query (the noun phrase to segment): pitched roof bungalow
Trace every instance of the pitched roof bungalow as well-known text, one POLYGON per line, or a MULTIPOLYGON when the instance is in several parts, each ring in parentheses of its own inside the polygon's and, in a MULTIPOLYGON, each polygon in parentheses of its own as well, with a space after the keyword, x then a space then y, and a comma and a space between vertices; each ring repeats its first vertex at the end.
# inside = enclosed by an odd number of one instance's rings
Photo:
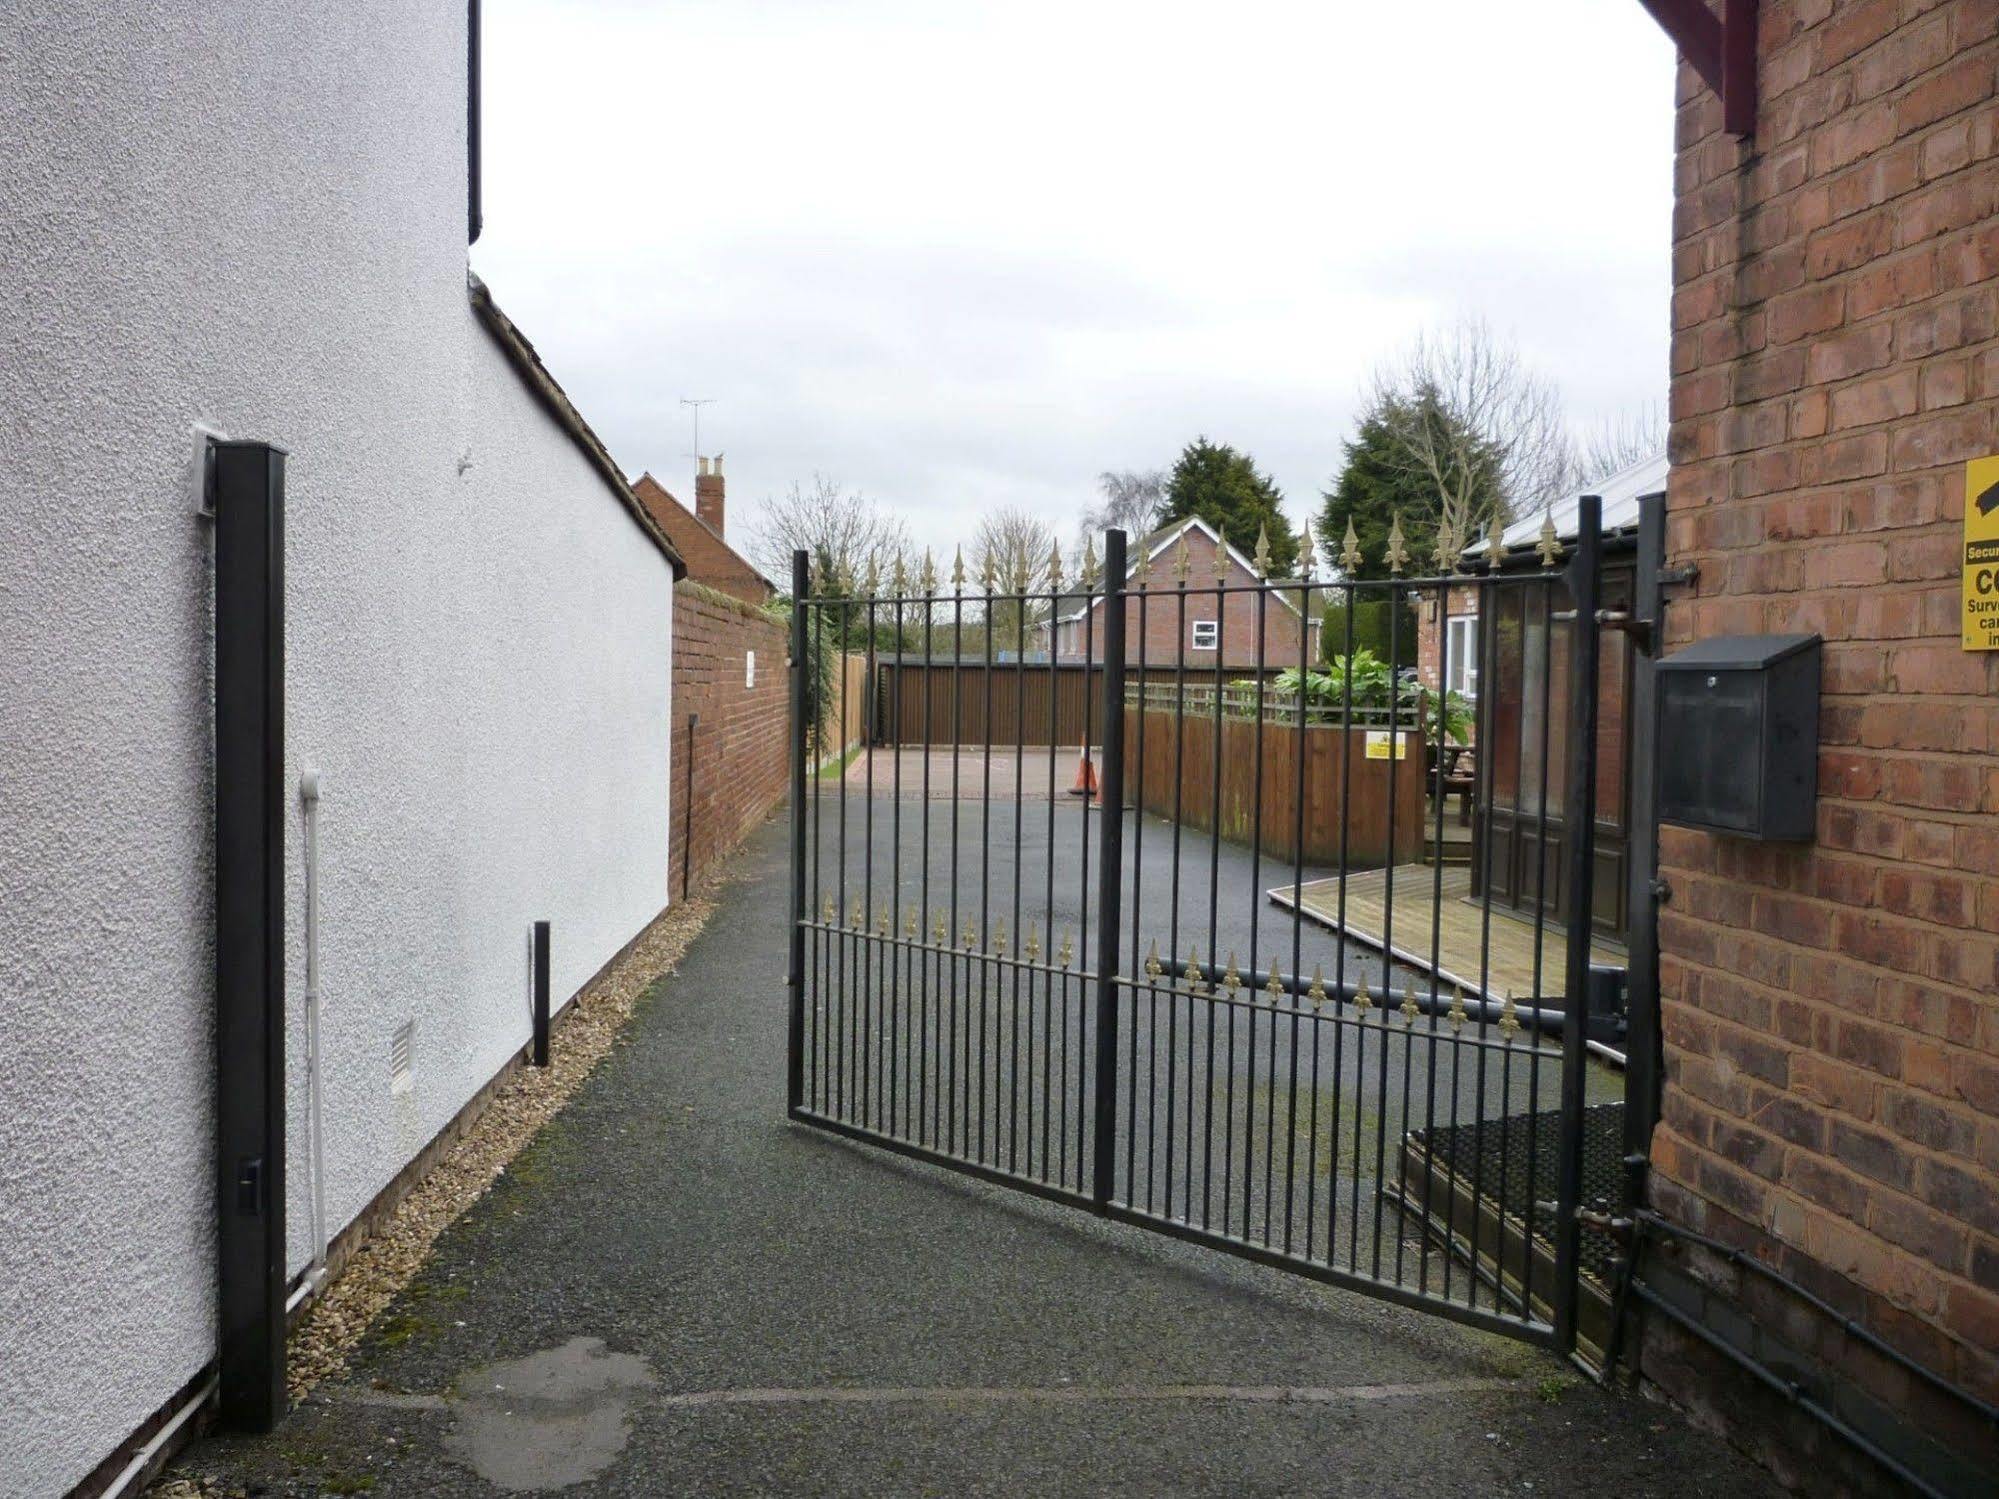
MULTIPOLYGON (((1154 596, 1127 603, 1127 661, 1150 669, 1183 665, 1190 669, 1231 672, 1278 671, 1318 659, 1320 621, 1303 585, 1256 590, 1259 579, 1252 561, 1200 517, 1188 517, 1153 531, 1131 546, 1130 592, 1154 596), (1184 597, 1177 563, 1184 542, 1187 561, 1184 597)), ((1053 620, 1037 626, 1037 648, 1062 663, 1102 658, 1104 599, 1077 593, 1058 600, 1053 620)))

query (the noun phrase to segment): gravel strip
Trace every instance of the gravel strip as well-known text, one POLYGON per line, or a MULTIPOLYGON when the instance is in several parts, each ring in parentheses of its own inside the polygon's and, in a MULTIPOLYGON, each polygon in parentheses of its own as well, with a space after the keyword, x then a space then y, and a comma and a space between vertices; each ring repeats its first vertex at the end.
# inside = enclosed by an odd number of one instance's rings
POLYGON ((719 889, 736 877, 732 866, 657 917, 619 960, 575 998, 571 1013, 561 1018, 548 1069, 521 1067, 495 1094, 482 1115, 448 1153, 406 1196, 383 1226, 360 1246, 310 1307, 287 1341, 288 1392, 295 1403, 326 1378, 338 1374, 371 1323, 423 1267, 439 1234, 483 1196, 504 1169, 563 1106, 619 1040, 639 1001, 658 980, 672 973, 691 942, 712 914, 719 889))

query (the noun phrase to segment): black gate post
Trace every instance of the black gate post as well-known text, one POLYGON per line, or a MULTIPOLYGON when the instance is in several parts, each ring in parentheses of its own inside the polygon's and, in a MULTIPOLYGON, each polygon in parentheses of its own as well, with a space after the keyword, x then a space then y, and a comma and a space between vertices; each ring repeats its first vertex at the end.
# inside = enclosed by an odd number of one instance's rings
POLYGON ((1660 1104, 1660 1037, 1657 908, 1658 819, 1657 815, 1656 662, 1664 632, 1663 586, 1665 513, 1663 498, 1651 497, 1640 501, 1632 615, 1639 627, 1633 656, 1630 821, 1628 852, 1628 965, 1626 1097, 1624 1144, 1627 1159, 1646 1156, 1660 1104))
POLYGON ((1570 895, 1562 1033, 1561 1125, 1556 1232, 1555 1336, 1559 1351, 1574 1352, 1579 1291, 1580 1209, 1587 1017, 1593 913, 1595 806, 1600 644, 1601 500, 1586 494, 1579 501, 1577 541, 1568 572, 1574 611, 1569 667, 1568 754, 1563 811, 1566 887, 1570 895))
POLYGON ((285 452, 269 444, 219 441, 213 445, 211 477, 215 526, 215 946, 216 980, 219 1421, 227 1430, 271 1431, 285 1408, 284 1320, 286 1299, 284 953, 284 608, 283 529, 285 452))
POLYGON ((1093 1201, 1098 1211, 1104 1211, 1111 1201, 1115 1161, 1117 997, 1121 900, 1124 755, 1123 749, 1127 533, 1113 528, 1106 533, 1104 567, 1104 660, 1102 769, 1099 778, 1100 868, 1095 1039, 1093 1201))
POLYGON ((803 1104, 804 991, 803 987, 805 902, 807 674, 816 665, 808 661, 807 617, 810 586, 808 553, 801 549, 793 552, 792 573, 790 715, 790 834, 791 848, 787 985, 788 989, 787 1092, 788 1112, 796 1117, 803 1104))
POLYGON ((532 1014, 530 1064, 538 1068, 547 1068, 550 1064, 551 997, 550 992, 550 945, 551 925, 548 920, 537 920, 532 923, 532 1014))

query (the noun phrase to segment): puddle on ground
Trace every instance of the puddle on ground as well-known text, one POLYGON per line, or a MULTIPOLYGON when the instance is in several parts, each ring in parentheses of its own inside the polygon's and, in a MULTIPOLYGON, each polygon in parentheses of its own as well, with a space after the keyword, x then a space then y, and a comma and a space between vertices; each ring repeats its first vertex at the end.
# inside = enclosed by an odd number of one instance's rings
POLYGON ((520 1359, 486 1365, 463 1374, 454 1387, 455 1426, 445 1442, 450 1454, 497 1488, 514 1492, 556 1489, 593 1479, 611 1466, 628 1442, 633 1393, 654 1383, 648 1365, 636 1355, 610 1352, 601 1339, 579 1338, 520 1359))

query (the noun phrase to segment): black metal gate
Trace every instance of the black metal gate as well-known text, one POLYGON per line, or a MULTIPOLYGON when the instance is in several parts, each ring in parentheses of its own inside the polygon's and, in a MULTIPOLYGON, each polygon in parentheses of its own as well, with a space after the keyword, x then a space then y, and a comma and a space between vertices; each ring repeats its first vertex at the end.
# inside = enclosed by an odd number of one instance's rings
POLYGON ((1336 581, 1315 583, 1309 534, 1294 577, 1182 527, 1129 545, 1112 531, 1072 587, 965 573, 816 578, 794 559, 789 1107, 792 1119, 1157 1231, 1566 1350, 1576 1346, 1585 1225, 1584 1140, 1593 1096, 1623 1096, 1589 1051, 1615 1035, 1614 979, 1593 965, 1590 864, 1594 806, 1598 764, 1598 629, 1599 530, 1598 505, 1585 500, 1574 545, 1468 554, 1445 538, 1428 576, 1413 576, 1399 528, 1390 536, 1386 578, 1368 579, 1354 541, 1324 547, 1336 581), (1102 668, 1080 746, 976 745, 930 738, 931 711, 885 706, 886 740, 816 774, 808 735, 844 674, 827 667, 843 652, 971 658, 984 692, 1011 671, 1017 704, 1036 650, 1081 636, 1079 665, 1102 668), (1466 862, 1489 851, 1495 759, 1533 791, 1509 811, 1559 829, 1531 879, 1566 882, 1566 925, 1500 908, 1466 862), (1505 647, 1522 653, 1511 714, 1442 694, 1470 617, 1537 620, 1505 647), (1394 627, 1376 656, 1357 637, 1372 599, 1429 614, 1417 663, 1394 627), (1336 623, 1323 643, 1313 623, 1330 601, 1336 623), (1511 742, 1481 741, 1502 720, 1511 742))

